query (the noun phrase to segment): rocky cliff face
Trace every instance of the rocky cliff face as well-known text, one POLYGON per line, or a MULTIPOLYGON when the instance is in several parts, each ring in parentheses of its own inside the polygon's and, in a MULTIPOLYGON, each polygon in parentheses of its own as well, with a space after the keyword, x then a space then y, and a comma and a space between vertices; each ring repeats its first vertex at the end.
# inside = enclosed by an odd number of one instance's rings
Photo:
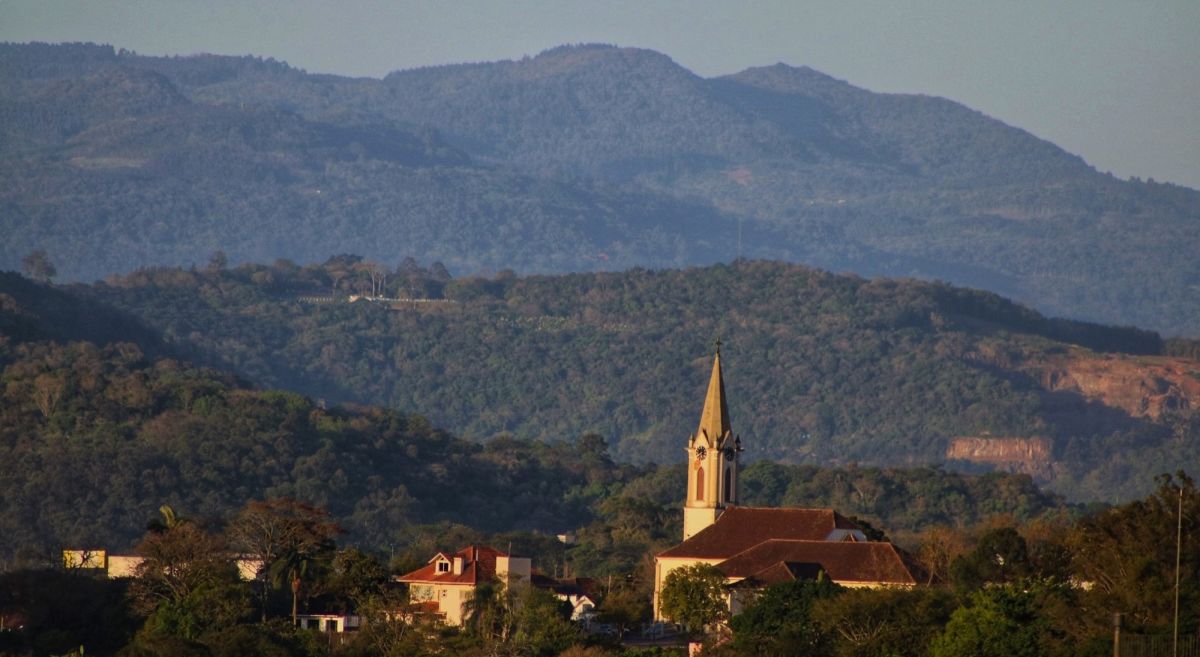
POLYGON ((1141 422, 1168 422, 1187 435, 1200 412, 1200 362, 1181 358, 1098 354, 1082 349, 1066 353, 1027 356, 1027 360, 991 364, 1021 371, 1037 380, 1044 390, 1043 411, 1050 424, 1050 436, 1020 437, 962 436, 950 439, 945 455, 948 461, 990 466, 999 470, 1029 474, 1041 482, 1050 482, 1064 465, 1056 459, 1055 438, 1068 440, 1102 431, 1112 431, 1141 422))
POLYGON ((1042 482, 1051 480, 1055 473, 1052 441, 1046 437, 1016 438, 1010 437, 971 436, 954 438, 950 441, 946 453, 946 460, 992 465, 1001 470, 1028 474, 1042 482))
POLYGON ((1061 391, 1077 393, 1088 399, 1122 411, 1133 417, 1147 417, 1156 420, 1169 413, 1189 414, 1200 408, 1200 363, 1185 359, 1165 357, 1138 357, 1107 355, 1093 358, 1064 357, 1039 364, 1037 374, 1043 386, 1050 391, 1061 391))

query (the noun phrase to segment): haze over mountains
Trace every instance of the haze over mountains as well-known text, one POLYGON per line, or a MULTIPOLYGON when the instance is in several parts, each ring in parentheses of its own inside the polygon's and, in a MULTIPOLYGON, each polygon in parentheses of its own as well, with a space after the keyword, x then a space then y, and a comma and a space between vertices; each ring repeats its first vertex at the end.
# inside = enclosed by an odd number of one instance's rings
POLYGON ((1180 186, 1117 180, 1045 141, 948 100, 923 96, 875 94, 806 68, 775 65, 715 79, 700 78, 655 51, 600 46, 561 47, 521 61, 448 66, 396 72, 381 80, 311 75, 270 60, 208 56, 168 58, 141 57, 100 46, 0 46, 0 175, 7 181, 0 193, 0 267, 12 268, 34 248, 46 248, 66 279, 87 279, 148 264, 202 263, 218 248, 236 260, 322 261, 332 253, 352 252, 393 264, 408 254, 445 262, 458 274, 482 268, 545 272, 693 265, 744 257, 781 259, 868 275, 934 277, 1000 292, 1052 314, 1151 328, 1171 334, 1200 333, 1200 193, 1180 186))

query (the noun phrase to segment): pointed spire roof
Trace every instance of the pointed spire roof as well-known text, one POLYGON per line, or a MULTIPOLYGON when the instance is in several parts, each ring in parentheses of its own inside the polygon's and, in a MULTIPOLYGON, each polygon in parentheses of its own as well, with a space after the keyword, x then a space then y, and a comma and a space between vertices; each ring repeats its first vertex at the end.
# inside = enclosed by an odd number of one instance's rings
POLYGON ((713 368, 705 399, 704 406, 697 435, 703 431, 714 444, 731 429, 720 362, 720 341, 718 341, 713 363, 713 368))

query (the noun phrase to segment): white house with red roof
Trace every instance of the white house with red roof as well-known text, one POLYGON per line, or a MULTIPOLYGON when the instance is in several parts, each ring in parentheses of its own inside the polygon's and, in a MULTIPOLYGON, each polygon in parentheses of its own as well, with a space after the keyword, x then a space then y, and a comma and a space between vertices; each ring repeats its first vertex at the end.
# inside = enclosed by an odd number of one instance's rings
POLYGON ((477 586, 487 582, 499 582, 510 590, 529 585, 532 577, 531 559, 522 557, 515 557, 488 546, 471 545, 452 553, 437 553, 422 567, 396 579, 409 585, 409 598, 416 611, 438 614, 447 625, 461 626, 467 614, 467 602, 473 597, 477 586))

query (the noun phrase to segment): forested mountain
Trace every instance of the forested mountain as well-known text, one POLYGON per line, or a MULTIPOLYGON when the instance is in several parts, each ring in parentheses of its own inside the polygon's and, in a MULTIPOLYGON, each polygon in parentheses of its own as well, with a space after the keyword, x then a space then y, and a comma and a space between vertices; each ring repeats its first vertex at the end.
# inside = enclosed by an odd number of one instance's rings
MULTIPOLYGON (((637 466, 613 462, 602 436, 561 433, 544 442, 498 437, 484 442, 464 440, 433 427, 423 416, 367 406, 331 406, 291 392, 255 390, 230 374, 148 354, 131 342, 62 341, 55 336, 102 337, 98 325, 129 326, 127 318, 94 302, 6 275, 0 278, 0 563, 53 561, 54 551, 64 545, 128 550, 163 503, 204 524, 228 519, 250 500, 291 496, 326 508, 348 533, 344 542, 376 550, 399 549, 423 560, 431 550, 461 547, 460 541, 514 542, 524 554, 534 554, 548 572, 569 560, 573 570, 590 574, 628 573, 640 566, 646 553, 673 543, 680 529, 684 473, 681 465, 637 466), (570 530, 581 536, 570 552, 548 534, 570 530)), ((903 538, 932 525, 967 527, 997 513, 1027 520, 1064 507, 1060 499, 1038 490, 1026 475, 966 476, 934 468, 890 469, 793 467, 764 462, 750 466, 743 475, 745 499, 751 504, 837 505, 844 513, 857 514, 903 538)), ((239 295, 231 278, 225 292, 239 295)), ((161 352, 185 345, 154 346, 161 352)))
POLYGON ((394 264, 407 254, 441 260, 460 273, 482 268, 553 272, 706 264, 743 256, 790 260, 863 274, 937 278, 997 291, 1055 315, 1143 326, 1173 334, 1200 333, 1200 262, 1200 192, 1176 186, 1114 179, 1043 140, 945 99, 869 92, 807 68, 777 65, 712 79, 698 77, 657 52, 602 46, 561 47, 524 60, 397 71, 381 80, 311 75, 271 60, 207 56, 175 58, 143 57, 101 46, 0 45, 0 173, 8 183, 0 193, 0 223, 9 237, 0 247, 0 266, 12 267, 33 248, 46 248, 67 279, 95 277, 141 265, 201 262, 218 247, 237 261, 319 260, 331 253, 353 252, 394 264))
POLYGON ((861 279, 782 263, 748 262, 697 269, 542 276, 448 277, 443 267, 424 268, 411 261, 396 271, 352 256, 338 256, 319 266, 300 267, 286 261, 221 270, 146 269, 90 286, 67 287, 71 294, 119 309, 158 331, 177 356, 234 371, 264 387, 292 389, 316 398, 374 404, 427 415, 434 424, 475 441, 506 433, 521 439, 556 440, 593 432, 608 437, 619 460, 675 462, 697 420, 715 338, 725 340, 726 377, 735 429, 744 437, 749 458, 824 465, 922 465, 953 460, 972 467, 1016 468, 1078 499, 1122 499, 1142 493, 1156 474, 1200 459, 1200 370, 1194 342, 1164 341, 1152 332, 1046 318, 993 294, 910 280, 861 279), (347 301, 347 294, 357 291, 418 301, 347 301))

